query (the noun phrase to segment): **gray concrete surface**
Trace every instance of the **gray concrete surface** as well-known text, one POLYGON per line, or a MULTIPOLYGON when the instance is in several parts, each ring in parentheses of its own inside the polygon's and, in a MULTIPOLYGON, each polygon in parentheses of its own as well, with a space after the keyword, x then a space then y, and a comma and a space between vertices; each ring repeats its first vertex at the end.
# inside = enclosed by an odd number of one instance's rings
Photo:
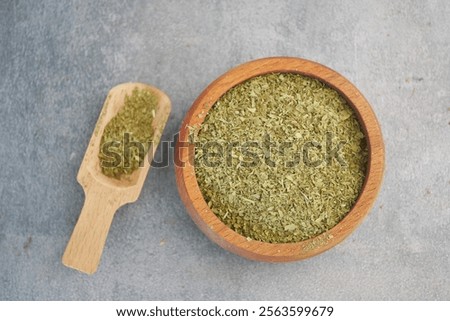
POLYGON ((51 1, 0 1, 0 159, 2 163, 0 178, 0 300, 158 300, 183 299, 360 300, 450 300, 450 3, 446 1, 321 1, 51 1), (173 110, 164 138, 169 139, 176 133, 184 115, 196 97, 208 83, 233 66, 252 59, 275 55, 298 56, 318 61, 338 71, 354 82, 372 104, 383 129, 387 154, 387 166, 383 188, 372 212, 358 230, 337 247, 313 259, 289 264, 268 264, 248 261, 223 250, 208 240, 196 227, 186 213, 177 193, 173 167, 152 170, 138 201, 119 210, 114 220, 99 270, 94 276, 87 276, 62 266, 60 259, 84 201, 83 191, 76 181, 76 174, 106 94, 110 88, 121 82, 138 81, 154 84, 168 93, 173 101, 173 110))

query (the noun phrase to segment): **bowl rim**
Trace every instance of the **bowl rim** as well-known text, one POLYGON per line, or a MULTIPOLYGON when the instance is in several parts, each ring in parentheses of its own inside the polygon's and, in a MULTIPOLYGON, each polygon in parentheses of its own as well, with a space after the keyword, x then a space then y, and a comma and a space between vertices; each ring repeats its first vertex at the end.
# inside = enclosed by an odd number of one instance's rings
POLYGON ((384 171, 385 153, 381 130, 376 117, 370 105, 358 89, 348 80, 337 72, 321 64, 301 58, 293 57, 268 57, 247 62, 231 69, 212 82, 198 97, 194 102, 187 113, 181 125, 175 149, 175 168, 177 184, 180 196, 189 214, 198 227, 214 242, 223 248, 246 258, 260 261, 277 262, 293 261, 308 258, 321 253, 337 245, 355 230, 361 223, 372 207, 381 186, 384 171), (251 78, 261 75, 278 72, 283 73, 297 73, 317 79, 339 92, 347 101, 356 114, 361 127, 365 134, 369 153, 365 180, 361 191, 353 207, 339 223, 329 230, 312 238, 303 241, 292 243, 269 243, 248 239, 225 225, 211 210, 204 199, 197 182, 194 165, 194 145, 188 140, 192 130, 200 127, 208 111, 223 94, 233 87, 251 78))

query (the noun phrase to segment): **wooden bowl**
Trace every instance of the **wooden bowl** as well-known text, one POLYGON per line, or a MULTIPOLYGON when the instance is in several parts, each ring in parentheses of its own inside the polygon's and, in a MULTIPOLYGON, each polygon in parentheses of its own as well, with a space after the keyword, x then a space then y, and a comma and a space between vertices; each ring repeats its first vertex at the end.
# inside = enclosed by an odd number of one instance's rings
POLYGON ((339 243, 357 228, 372 207, 381 185, 384 168, 384 146, 380 128, 375 115, 368 102, 354 85, 338 73, 320 64, 299 58, 281 57, 275 57, 256 60, 238 66, 230 70, 210 84, 195 101, 182 122, 175 151, 175 166, 177 183, 180 195, 191 217, 201 230, 213 241, 225 249, 249 259, 271 262, 282 262, 298 260, 308 258, 328 250, 339 243), (198 185, 194 168, 194 145, 189 142, 190 128, 199 127, 204 120, 207 112, 222 95, 236 85, 256 76, 275 72, 296 73, 318 79, 335 89, 344 97, 355 111, 366 137, 369 153, 367 171, 363 188, 355 204, 348 214, 333 228, 313 238, 304 241, 293 243, 279 243, 275 244, 250 240, 234 231, 224 224, 210 209, 204 199, 198 185))

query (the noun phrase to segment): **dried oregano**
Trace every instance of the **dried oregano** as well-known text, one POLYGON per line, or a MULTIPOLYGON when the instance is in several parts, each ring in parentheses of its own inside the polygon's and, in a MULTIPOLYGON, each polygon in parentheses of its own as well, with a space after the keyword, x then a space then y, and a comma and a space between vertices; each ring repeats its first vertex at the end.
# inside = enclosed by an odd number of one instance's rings
POLYGON ((236 86, 227 92, 213 105, 195 136, 195 171, 199 186, 206 201, 212 210, 226 225, 247 238, 272 243, 296 242, 316 236, 335 226, 349 211, 355 203, 364 182, 367 159, 367 148, 365 139, 355 114, 341 95, 318 80, 296 74, 276 73, 256 77, 236 86))
POLYGON ((144 159, 151 145, 153 133, 152 125, 158 100, 156 96, 147 90, 135 88, 130 96, 125 97, 124 105, 120 110, 110 121, 105 128, 101 139, 99 155, 101 167, 103 174, 107 176, 119 179, 124 175, 129 175, 143 164, 144 159))

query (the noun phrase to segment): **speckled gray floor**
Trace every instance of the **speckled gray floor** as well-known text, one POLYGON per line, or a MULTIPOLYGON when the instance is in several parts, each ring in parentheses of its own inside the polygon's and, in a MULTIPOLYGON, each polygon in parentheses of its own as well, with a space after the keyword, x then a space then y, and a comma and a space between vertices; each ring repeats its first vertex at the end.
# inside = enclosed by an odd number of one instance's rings
POLYGON ((450 28, 450 3, 446 1, 344 1, 338 5, 331 1, 82 1, 5 1, 0 2, 0 158, 2 162, 0 178, 0 299, 124 300, 213 299, 331 300, 450 299, 450 28), (177 193, 173 167, 152 170, 138 201, 119 210, 114 220, 99 270, 94 276, 87 276, 62 266, 60 259, 84 201, 83 192, 75 177, 106 94, 110 88, 121 82, 138 81, 154 84, 169 94, 173 103, 173 111, 164 136, 168 140, 176 133, 184 115, 197 95, 216 77, 237 64, 256 58, 275 55, 299 56, 326 64, 349 78, 371 102, 383 129, 387 153, 387 166, 383 188, 374 209, 360 228, 340 245, 322 255, 306 261, 277 265, 251 262, 224 251, 209 241, 196 227, 186 213, 177 193))

